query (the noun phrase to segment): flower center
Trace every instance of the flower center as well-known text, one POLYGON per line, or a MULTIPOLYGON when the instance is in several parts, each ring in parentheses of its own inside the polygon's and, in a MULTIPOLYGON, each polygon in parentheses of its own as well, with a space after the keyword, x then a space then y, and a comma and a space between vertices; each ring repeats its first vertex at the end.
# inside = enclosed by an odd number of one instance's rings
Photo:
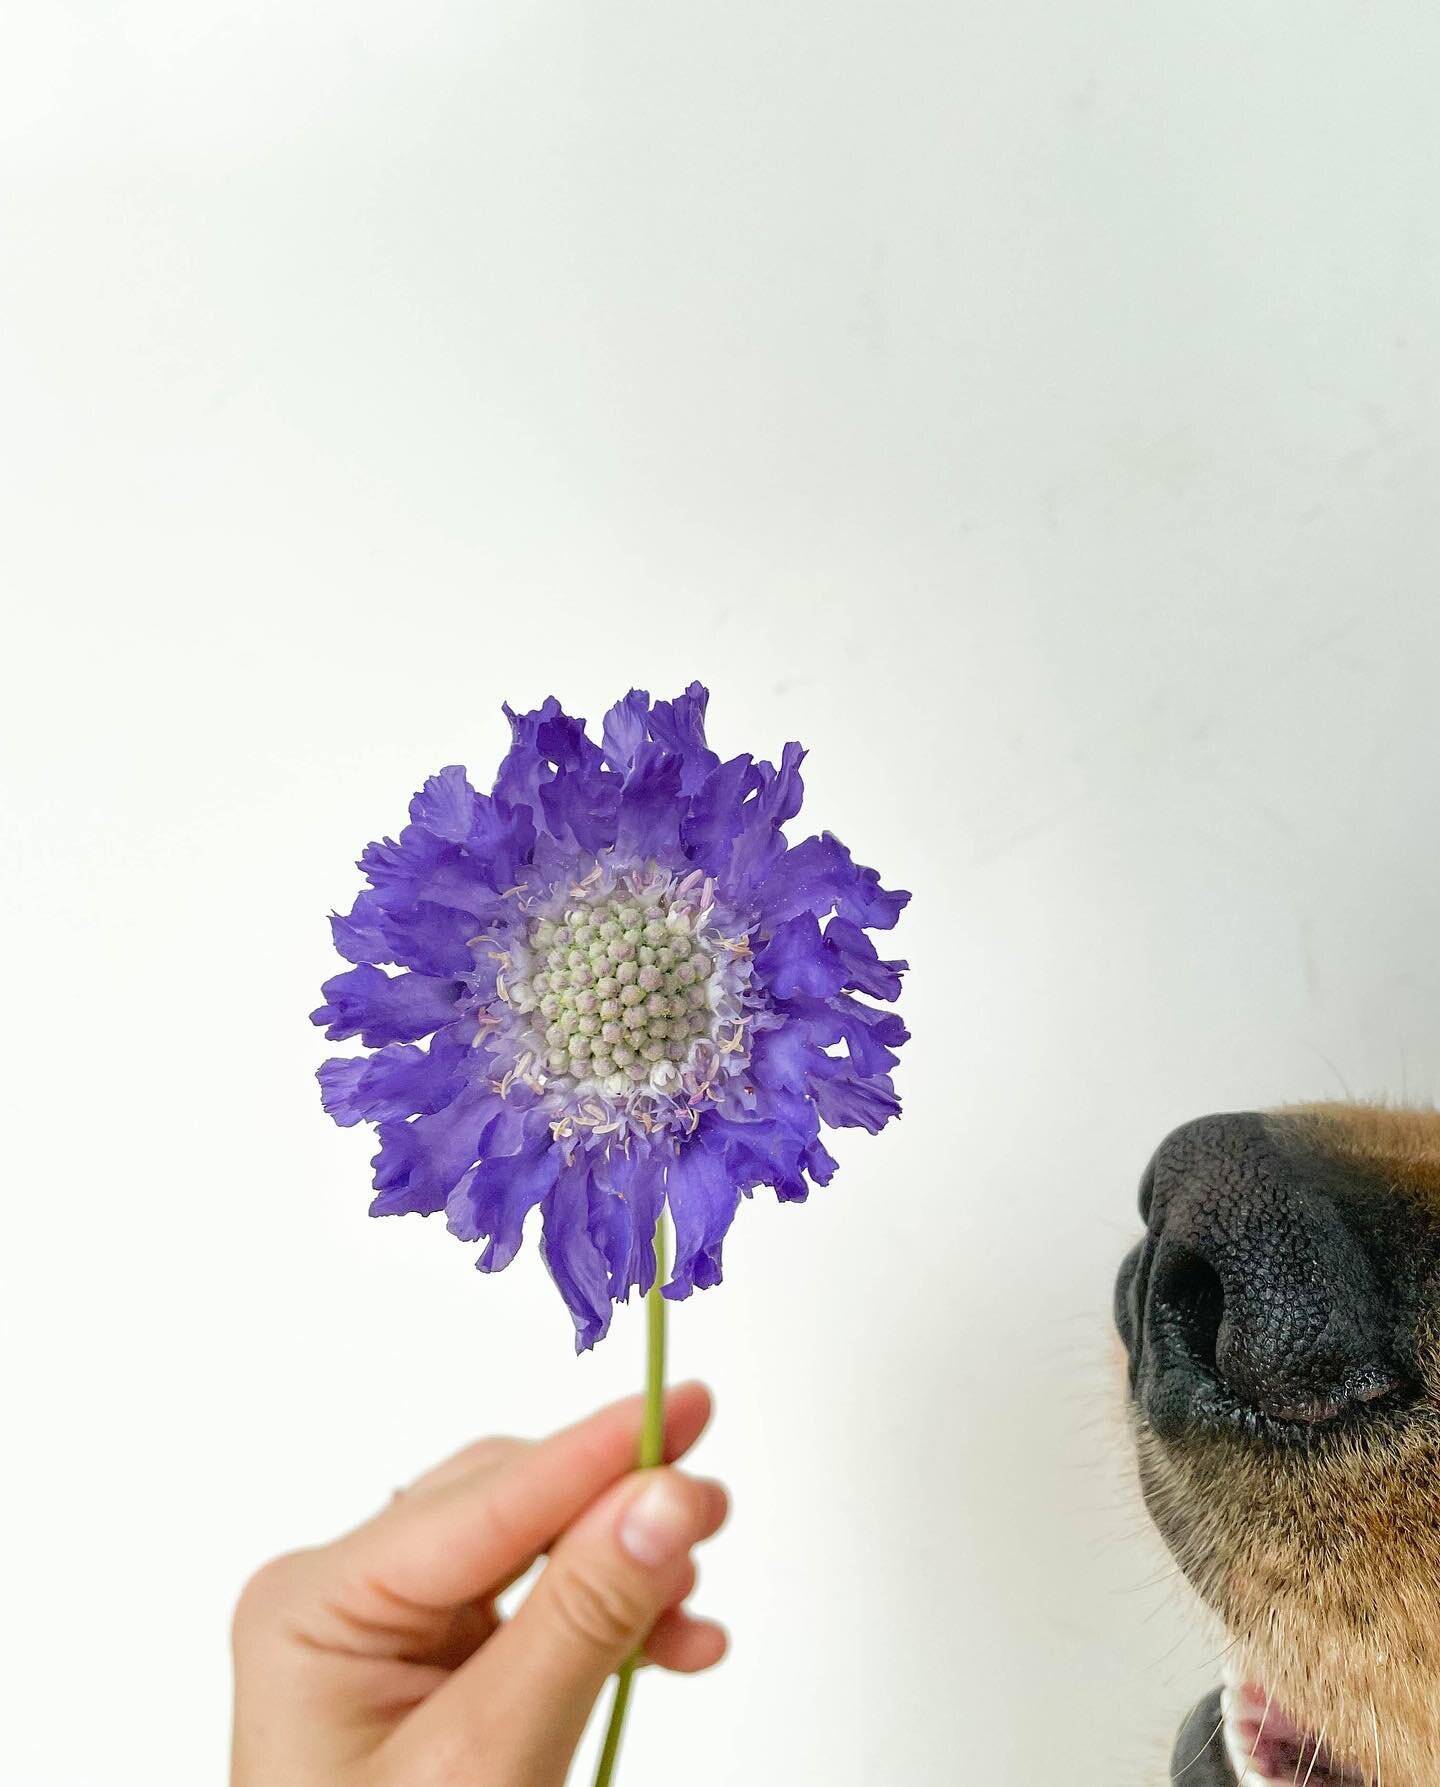
POLYGON ((601 1092, 607 1099, 628 1101, 638 1094, 675 1095, 699 1061, 728 1045, 719 1028, 725 1022, 724 967, 715 954, 726 941, 706 928, 709 912, 678 896, 674 886, 658 887, 638 877, 577 901, 560 913, 533 919, 506 975, 506 998, 525 1023, 523 1077, 547 1089, 601 1092))

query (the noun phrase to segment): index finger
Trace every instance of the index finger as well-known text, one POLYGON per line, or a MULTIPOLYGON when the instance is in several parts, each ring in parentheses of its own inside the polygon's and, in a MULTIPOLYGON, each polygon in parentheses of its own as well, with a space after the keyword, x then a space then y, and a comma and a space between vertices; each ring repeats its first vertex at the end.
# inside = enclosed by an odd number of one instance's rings
MULTIPOLYGON (((637 1396, 618 1402, 543 1441, 522 1449, 496 1469, 470 1471, 417 1497, 402 1496, 373 1520, 338 1543, 339 1560, 363 1585, 405 1605, 434 1610, 459 1606, 492 1593, 536 1556, 594 1500, 636 1465, 645 1399, 637 1396)), ((710 1419, 710 1392, 696 1382, 671 1389, 665 1401, 666 1461, 678 1459, 694 1444, 710 1419)))

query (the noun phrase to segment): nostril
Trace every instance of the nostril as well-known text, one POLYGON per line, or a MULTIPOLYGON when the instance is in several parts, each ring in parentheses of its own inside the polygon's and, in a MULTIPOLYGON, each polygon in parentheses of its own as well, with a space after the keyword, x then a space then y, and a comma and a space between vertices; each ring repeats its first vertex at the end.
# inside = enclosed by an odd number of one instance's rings
POLYGON ((1219 1332, 1225 1311, 1224 1289, 1217 1271, 1200 1255, 1187 1252, 1170 1256, 1158 1270, 1151 1288, 1150 1324, 1166 1328, 1171 1343, 1183 1349, 1195 1367, 1218 1377, 1217 1353, 1219 1332))

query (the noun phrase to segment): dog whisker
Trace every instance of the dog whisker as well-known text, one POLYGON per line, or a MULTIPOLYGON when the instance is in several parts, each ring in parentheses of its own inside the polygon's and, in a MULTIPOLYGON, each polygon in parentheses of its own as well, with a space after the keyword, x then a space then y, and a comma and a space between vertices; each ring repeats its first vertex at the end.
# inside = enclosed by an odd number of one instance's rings
POLYGON ((1224 1715, 1199 1750, 1191 1759, 1172 1775, 1172 1782, 1181 1779, 1204 1755, 1224 1727, 1224 1715))

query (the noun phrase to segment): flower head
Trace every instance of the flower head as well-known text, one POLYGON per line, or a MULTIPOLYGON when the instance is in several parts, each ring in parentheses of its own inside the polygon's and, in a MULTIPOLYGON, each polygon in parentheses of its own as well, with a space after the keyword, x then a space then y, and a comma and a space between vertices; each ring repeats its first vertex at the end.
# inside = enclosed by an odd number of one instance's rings
POLYGON ((778 767, 742 754, 723 763, 705 742, 706 689, 695 683, 672 703, 633 691, 607 713, 599 745, 554 701, 510 719, 513 740, 490 795, 479 794, 458 766, 430 778, 411 803, 409 826, 366 849, 359 862, 368 882, 348 915, 331 919, 336 949, 355 966, 327 982, 314 1020, 335 1040, 359 1036, 374 1053, 328 1061, 319 1071, 324 1107, 339 1124, 377 1123, 373 1214, 444 1212, 454 1235, 485 1244, 477 1265, 497 1271, 515 1257, 530 1210, 541 1208, 541 1250, 586 1349, 607 1331, 613 1304, 654 1280, 653 1229, 667 1204, 675 1230, 675 1263, 665 1294, 676 1299, 720 1281, 722 1245, 741 1196, 764 1184, 789 1201, 830 1180, 836 1164, 819 1139, 822 1124, 879 1130, 900 1109, 889 1075, 907 1033, 899 1018, 855 996, 894 1000, 905 962, 880 958, 867 930, 892 927, 909 894, 888 891, 829 833, 789 846, 781 829, 801 807, 800 746, 787 744, 778 767))

